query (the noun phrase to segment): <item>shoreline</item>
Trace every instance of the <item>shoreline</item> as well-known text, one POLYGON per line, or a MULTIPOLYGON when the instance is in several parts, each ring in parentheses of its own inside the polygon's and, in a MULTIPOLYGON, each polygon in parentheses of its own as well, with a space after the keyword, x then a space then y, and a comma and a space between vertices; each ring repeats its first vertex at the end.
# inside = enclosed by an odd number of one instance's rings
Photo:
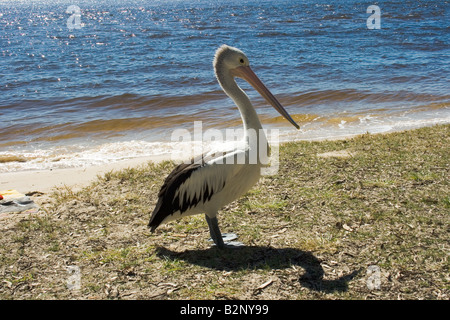
MULTIPOLYGON (((175 159, 170 155, 165 154, 161 155, 145 156, 112 162, 107 164, 86 166, 82 167, 18 171, 12 172, 4 172, 0 173, 0 191, 15 190, 22 194, 37 193, 47 194, 59 188, 64 188, 68 187, 74 191, 78 191, 92 183, 98 176, 113 171, 118 171, 129 168, 137 167, 151 162, 158 163, 164 161, 183 161, 184 159, 175 159)), ((331 138, 311 139, 284 141, 279 144, 283 144, 291 142, 310 141, 329 141, 350 139, 359 135, 359 134, 340 136, 331 138)))
MULTIPOLYGON (((79 190, 93 182, 98 176, 113 171, 118 171, 143 165, 149 162, 160 163, 158 162, 174 160, 172 156, 166 154, 162 155, 143 156, 125 160, 115 161, 107 164, 70 168, 31 170, 0 173, 0 191, 15 190, 24 194, 37 192, 45 194, 54 191, 59 188, 70 188, 75 191, 79 190)), ((289 142, 296 142, 307 141, 311 142, 322 141, 331 141, 351 139, 364 134, 351 134, 339 136, 315 139, 304 139, 280 142, 281 145, 289 142)), ((383 132, 368 133, 371 135, 383 135, 398 132, 411 131, 420 128, 411 128, 407 129, 383 132)), ((181 158, 174 161, 181 161, 185 159, 181 158)))

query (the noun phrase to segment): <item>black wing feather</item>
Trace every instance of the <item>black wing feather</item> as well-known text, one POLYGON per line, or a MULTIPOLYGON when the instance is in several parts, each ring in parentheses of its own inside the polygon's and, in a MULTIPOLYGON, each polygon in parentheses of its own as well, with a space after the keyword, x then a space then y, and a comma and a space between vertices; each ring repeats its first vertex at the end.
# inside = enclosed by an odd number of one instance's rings
MULTIPOLYGON (((203 194, 199 194, 198 199, 196 195, 188 201, 184 196, 184 202, 180 204, 179 194, 175 197, 178 189, 194 172, 204 166, 204 164, 213 158, 211 155, 204 155, 204 154, 191 160, 191 163, 184 163, 179 165, 168 175, 163 184, 158 195, 159 198, 154 210, 151 215, 150 221, 148 225, 151 229, 151 233, 161 224, 164 219, 178 211, 182 213, 202 201, 204 203, 210 200, 214 193, 220 191, 209 188, 207 184, 205 184, 203 194)), ((225 180, 221 188, 223 189, 225 185, 225 180)), ((226 155, 225 151, 222 155, 226 155)), ((214 156, 217 157, 217 152, 214 156)))
POLYGON ((184 212, 189 208, 189 204, 184 201, 184 203, 180 205, 179 196, 175 197, 176 192, 179 186, 183 184, 191 175, 196 170, 202 166, 201 164, 191 163, 193 164, 180 164, 168 175, 158 194, 159 199, 152 214, 148 225, 151 229, 152 233, 157 228, 166 217, 178 211, 184 212))

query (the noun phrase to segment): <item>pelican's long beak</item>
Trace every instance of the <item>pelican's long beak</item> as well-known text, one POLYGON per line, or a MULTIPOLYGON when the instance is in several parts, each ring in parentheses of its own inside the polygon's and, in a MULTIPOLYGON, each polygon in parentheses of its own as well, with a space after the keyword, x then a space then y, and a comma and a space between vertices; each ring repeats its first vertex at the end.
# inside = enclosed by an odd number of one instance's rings
POLYGON ((284 108, 271 92, 267 88, 252 70, 249 66, 241 66, 231 70, 232 75, 241 78, 245 80, 253 86, 267 101, 269 103, 286 119, 293 125, 298 129, 300 129, 299 125, 295 122, 284 108))

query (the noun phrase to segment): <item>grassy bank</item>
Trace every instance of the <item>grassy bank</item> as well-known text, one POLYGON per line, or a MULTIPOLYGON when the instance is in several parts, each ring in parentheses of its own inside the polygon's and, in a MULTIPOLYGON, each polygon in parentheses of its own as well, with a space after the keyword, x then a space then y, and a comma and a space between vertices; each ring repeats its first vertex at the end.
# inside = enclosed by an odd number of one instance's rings
POLYGON ((202 215, 188 218, 160 227, 155 234, 150 234, 146 226, 162 182, 174 165, 169 162, 109 173, 78 193, 69 189, 35 199, 43 207, 40 213, 30 216, 15 215, 0 222, 0 299, 7 299, 92 299, 396 299, 449 299, 449 214, 450 124, 385 135, 364 135, 351 139, 336 141, 287 143, 280 148, 280 169, 277 175, 265 177, 245 196, 226 207, 219 216, 222 232, 237 232, 246 248, 223 252, 210 247, 208 228, 202 215), (69 289, 71 276, 66 266, 77 266, 80 271, 80 287, 69 289))

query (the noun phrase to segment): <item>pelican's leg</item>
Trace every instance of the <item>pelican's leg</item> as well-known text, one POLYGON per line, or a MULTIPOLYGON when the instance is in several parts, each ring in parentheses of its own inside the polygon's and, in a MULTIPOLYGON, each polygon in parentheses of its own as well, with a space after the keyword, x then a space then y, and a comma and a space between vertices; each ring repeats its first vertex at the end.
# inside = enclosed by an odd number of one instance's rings
POLYGON ((208 224, 211 237, 217 247, 221 249, 224 248, 224 242, 219 228, 218 223, 217 217, 210 218, 208 215, 205 215, 206 220, 208 224))
POLYGON ((229 233, 224 234, 222 235, 219 228, 218 223, 217 217, 216 216, 212 217, 212 218, 205 214, 205 217, 208 224, 211 237, 214 242, 218 248, 222 249, 225 247, 238 247, 243 246, 243 244, 239 242, 232 241, 232 240, 237 239, 237 235, 229 233), (225 240, 226 242, 223 241, 225 240))

